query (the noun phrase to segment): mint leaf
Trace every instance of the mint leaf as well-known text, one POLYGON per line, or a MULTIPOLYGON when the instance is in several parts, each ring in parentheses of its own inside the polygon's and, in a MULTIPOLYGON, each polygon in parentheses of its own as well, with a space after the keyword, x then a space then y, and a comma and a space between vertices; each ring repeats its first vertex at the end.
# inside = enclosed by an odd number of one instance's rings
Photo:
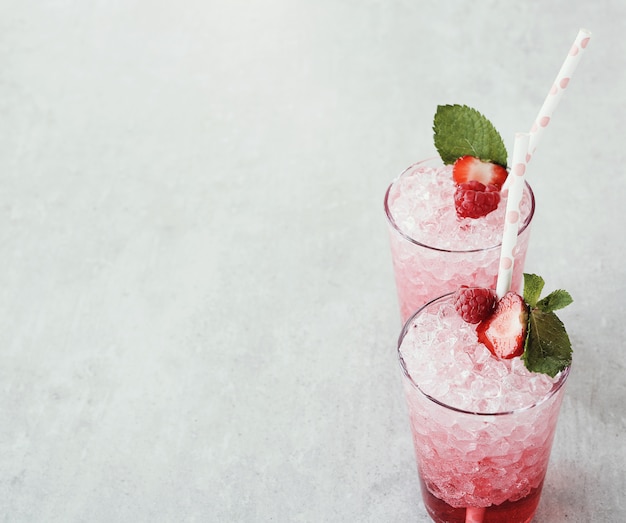
POLYGON ((573 302, 571 295, 565 290, 555 290, 536 304, 537 307, 543 311, 548 312, 564 308, 573 302))
POLYGON ((444 164, 452 164, 460 157, 468 155, 473 156, 485 162, 490 162, 507 167, 507 152, 502 138, 491 122, 476 110, 464 105, 441 105, 437 107, 433 125, 435 146, 444 164))
POLYGON ((535 274, 523 273, 524 283, 523 298, 530 307, 536 307, 545 283, 542 277, 535 274))
POLYGON ((529 371, 545 373, 552 377, 570 365, 572 352, 570 340, 563 324, 553 312, 545 312, 539 309, 532 309, 529 316, 529 325, 525 348, 522 358, 529 371))

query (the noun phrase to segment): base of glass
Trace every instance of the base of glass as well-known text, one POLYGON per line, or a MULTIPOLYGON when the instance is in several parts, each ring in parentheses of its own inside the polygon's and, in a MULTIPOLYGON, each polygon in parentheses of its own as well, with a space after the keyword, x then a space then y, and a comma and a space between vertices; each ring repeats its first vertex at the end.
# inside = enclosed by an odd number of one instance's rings
POLYGON ((456 508, 449 505, 429 492, 421 477, 420 484, 424 503, 429 516, 437 523, 466 523, 470 521, 474 523, 530 523, 538 506, 543 483, 533 490, 525 497, 513 502, 508 501, 498 505, 493 505, 485 508, 481 521, 474 518, 467 519, 468 513, 467 508, 456 508))

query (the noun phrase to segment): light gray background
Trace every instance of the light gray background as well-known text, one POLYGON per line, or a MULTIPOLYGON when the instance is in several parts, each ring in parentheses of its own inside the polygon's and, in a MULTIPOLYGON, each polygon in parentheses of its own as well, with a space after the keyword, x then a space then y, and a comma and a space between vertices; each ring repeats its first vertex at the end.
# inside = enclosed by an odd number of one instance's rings
POLYGON ((626 513, 624 241, 626 188, 624 143, 626 2, 619 0, 589 2, 393 0, 153 1, 1 0, 0 11, 0 522, 291 522, 425 522, 395 352, 400 326, 382 206, 385 187, 406 165, 433 153, 431 123, 437 103, 466 103, 484 112, 502 133, 511 152, 514 132, 528 130, 580 26, 593 31, 593 38, 528 171, 538 204, 526 269, 544 275, 548 288, 566 287, 576 303, 561 313, 575 346, 575 359, 537 522, 622 522, 626 513))

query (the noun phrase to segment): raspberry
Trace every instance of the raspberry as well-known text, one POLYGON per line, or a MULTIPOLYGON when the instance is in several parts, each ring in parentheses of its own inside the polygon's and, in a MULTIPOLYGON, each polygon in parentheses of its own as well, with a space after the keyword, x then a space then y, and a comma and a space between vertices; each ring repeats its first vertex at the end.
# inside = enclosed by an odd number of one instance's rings
POLYGON ((455 293, 453 297, 453 303, 458 314, 468 323, 479 323, 489 317, 492 313, 496 305, 497 299, 496 293, 492 289, 462 286, 455 293))
POLYGON ((454 195, 455 206, 457 214, 460 218, 478 218, 488 214, 497 208, 500 201, 500 195, 499 188, 494 184, 485 185, 475 180, 458 184, 454 195))

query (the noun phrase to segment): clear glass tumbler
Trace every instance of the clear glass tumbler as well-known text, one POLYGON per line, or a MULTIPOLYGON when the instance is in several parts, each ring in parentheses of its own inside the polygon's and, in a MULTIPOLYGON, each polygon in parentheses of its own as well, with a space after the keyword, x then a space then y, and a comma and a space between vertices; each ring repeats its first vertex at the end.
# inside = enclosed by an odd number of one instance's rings
POLYGON ((531 521, 539 502, 569 368, 553 378, 527 371, 521 359, 497 360, 475 338, 475 326, 465 323, 456 313, 449 294, 432 301, 417 311, 405 324, 398 342, 398 350, 423 500, 429 515, 437 523, 525 523, 531 521))
MULTIPOLYGON (((497 278, 506 199, 505 190, 499 208, 482 219, 457 219, 454 207, 454 185, 451 172, 452 166, 446 166, 437 158, 419 162, 409 167, 390 184, 384 199, 384 207, 389 227, 391 252, 402 322, 427 302, 440 295, 456 290, 461 284, 474 286, 494 288, 497 278), (444 206, 433 202, 443 202, 444 206)), ((515 254, 514 272, 511 288, 518 292, 522 284, 524 263, 530 235, 530 226, 534 213, 535 205, 534 194, 527 183, 520 207, 522 216, 515 254)))

